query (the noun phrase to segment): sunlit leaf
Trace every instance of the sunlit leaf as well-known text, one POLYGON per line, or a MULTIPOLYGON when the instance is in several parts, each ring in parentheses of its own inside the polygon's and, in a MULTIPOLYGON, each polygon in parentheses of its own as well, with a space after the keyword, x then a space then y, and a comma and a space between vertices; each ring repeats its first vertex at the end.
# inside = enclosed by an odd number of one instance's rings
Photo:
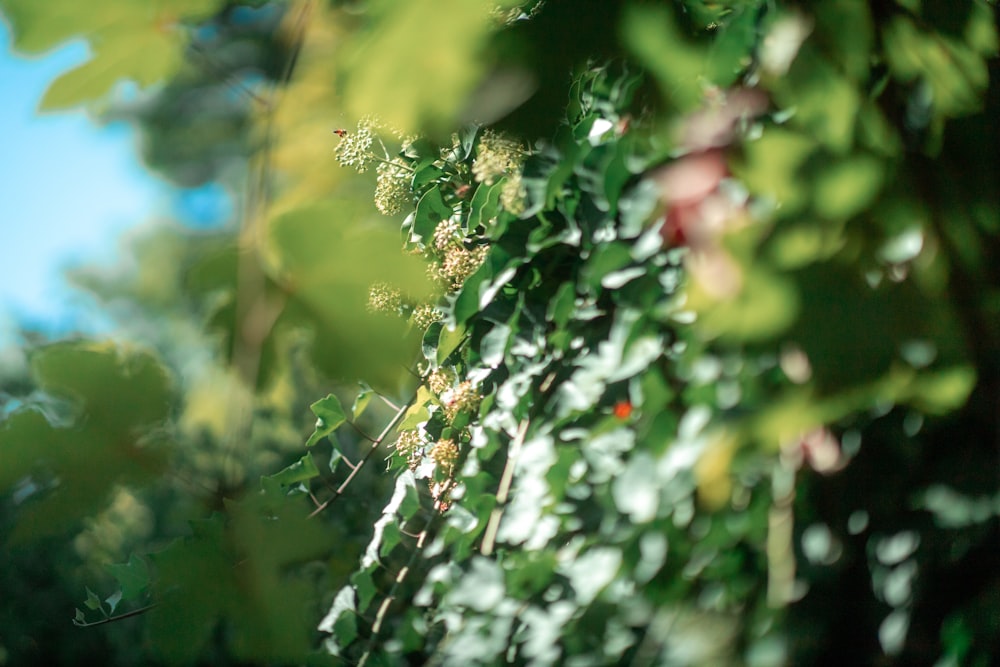
POLYGON ((279 472, 269 476, 270 479, 284 486, 290 486, 294 484, 312 479, 319 476, 319 471, 314 462, 311 453, 307 453, 298 461, 292 464, 279 472))
POLYGON ((332 394, 328 394, 325 398, 316 401, 310 407, 317 419, 315 428, 306 443, 307 448, 313 446, 332 433, 346 421, 346 414, 343 409, 338 398, 332 394))

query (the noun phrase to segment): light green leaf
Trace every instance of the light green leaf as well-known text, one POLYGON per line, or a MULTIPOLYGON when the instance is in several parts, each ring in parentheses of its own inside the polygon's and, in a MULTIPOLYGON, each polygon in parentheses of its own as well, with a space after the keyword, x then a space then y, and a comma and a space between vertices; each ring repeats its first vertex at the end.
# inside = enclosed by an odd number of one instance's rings
POLYGON ((437 349, 437 362, 440 364, 466 340, 465 329, 463 326, 450 327, 443 327, 440 336, 437 349))
POLYGON ((369 404, 374 393, 371 387, 364 383, 361 383, 362 387, 362 391, 357 395, 352 406, 352 415, 355 420, 363 413, 369 404))
POLYGON ((84 603, 87 608, 95 611, 103 608, 100 598, 88 587, 86 590, 87 597, 84 603))
POLYGON ((676 24, 673 14, 665 7, 630 4, 624 15, 621 28, 625 43, 641 63, 651 71, 665 97, 681 110, 690 110, 698 104, 702 97, 702 77, 707 74, 706 67, 707 60, 701 48, 687 42, 676 24))
POLYGON ((314 462, 311 453, 307 453, 298 461, 294 463, 277 473, 268 478, 284 486, 289 486, 300 482, 309 480, 319 476, 319 471, 314 462))
POLYGON ((856 156, 825 167, 817 180, 814 205, 819 214, 831 220, 844 220, 856 215, 868 207, 881 189, 883 177, 883 169, 880 161, 872 157, 856 156))
POLYGON ((409 0, 401 3, 379 3, 380 11, 372 11, 369 22, 371 30, 360 34, 347 48, 348 54, 343 63, 347 79, 344 98, 352 115, 359 117, 377 110, 386 122, 406 132, 416 131, 426 124, 449 127, 478 81, 483 67, 479 52, 491 29, 488 10, 484 3, 468 0, 409 0))
POLYGON ((109 606, 109 613, 114 614, 116 608, 119 602, 121 601, 123 594, 121 590, 114 593, 105 599, 105 603, 109 606))
POLYGON ((434 400, 433 396, 428 388, 422 385, 418 389, 416 397, 413 403, 405 414, 397 429, 400 432, 414 429, 422 423, 426 422, 430 417, 429 411, 427 405, 434 400))
POLYGON ((332 394, 315 402, 310 406, 317 419, 315 430, 306 443, 307 448, 313 446, 333 432, 346 421, 346 415, 338 398, 332 394))

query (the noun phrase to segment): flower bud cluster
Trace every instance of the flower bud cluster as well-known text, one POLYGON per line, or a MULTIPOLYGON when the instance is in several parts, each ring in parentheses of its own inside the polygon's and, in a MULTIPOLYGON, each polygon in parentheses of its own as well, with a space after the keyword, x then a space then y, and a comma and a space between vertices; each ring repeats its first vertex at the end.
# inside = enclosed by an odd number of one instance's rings
POLYGON ((524 188, 521 170, 519 169, 509 175, 501 190, 500 197, 500 203, 503 208, 514 215, 518 215, 524 211, 527 195, 526 189, 524 188))
POLYGON ((446 250, 440 264, 431 264, 428 269, 430 277, 444 283, 451 289, 456 290, 460 288, 466 279, 474 273, 484 261, 489 251, 489 246, 480 246, 470 250, 459 245, 453 245, 446 250))
POLYGON ((445 252, 450 246, 459 244, 462 237, 460 224, 456 221, 450 219, 444 220, 438 224, 434 232, 433 239, 433 245, 436 250, 440 252, 445 252))
POLYGON ((374 199, 376 208, 384 215, 395 215, 402 211, 404 207, 411 203, 412 199, 410 184, 411 173, 409 167, 398 157, 389 162, 381 162, 376 169, 377 173, 376 189, 374 199))
POLYGON ((372 285, 369 292, 368 305, 368 309, 373 312, 392 314, 397 314, 402 305, 402 296, 400 291, 383 282, 379 282, 372 285))
POLYGON ((485 130, 479 142, 477 154, 472 166, 472 171, 476 181, 490 186, 500 178, 520 170, 524 156, 524 151, 518 142, 491 130, 485 130))
POLYGON ((410 320, 415 327, 420 330, 425 330, 433 323, 439 321, 443 318, 443 313, 435 306, 431 304, 422 304, 415 307, 410 316, 410 320))
POLYGON ((453 421, 460 412, 474 411, 478 408, 482 398, 471 381, 463 381, 456 386, 444 400, 445 408, 445 413, 449 421, 453 421))
POLYGON ((376 137, 375 132, 379 124, 372 118, 366 118, 359 121, 356 130, 344 133, 335 151, 335 157, 342 166, 354 168, 358 173, 363 173, 368 170, 376 158, 372 150, 376 137))
POLYGON ((427 378, 427 382, 428 386, 433 393, 437 395, 441 395, 446 391, 451 388, 456 378, 455 372, 447 368, 439 368, 430 373, 427 378))
POLYGON ((449 475, 453 469, 458 457, 459 451, 458 445, 451 439, 440 439, 432 448, 429 454, 430 458, 434 460, 441 469, 449 475))
POLYGON ((395 446, 396 453, 407 461, 408 466, 413 470, 419 464, 425 444, 424 439, 418 430, 403 430, 399 435, 396 441, 395 446))

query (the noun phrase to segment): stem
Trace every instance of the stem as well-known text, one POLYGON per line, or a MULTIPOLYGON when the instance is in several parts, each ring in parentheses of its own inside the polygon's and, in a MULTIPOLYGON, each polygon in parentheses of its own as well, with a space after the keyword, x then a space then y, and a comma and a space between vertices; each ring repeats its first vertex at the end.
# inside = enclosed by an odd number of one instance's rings
POLYGON ((424 545, 432 523, 438 514, 431 512, 423 528, 417 536, 417 542, 406 563, 400 570, 393 580, 393 584, 386 596, 380 604, 371 628, 371 635, 367 642, 366 648, 358 663, 358 667, 364 667, 374 647, 389 608, 396 597, 397 592, 409 573, 417 557, 424 545))
POLYGON ((309 514, 307 518, 313 518, 328 507, 338 498, 342 496, 346 488, 394 427, 398 424, 415 399, 415 395, 403 406, 399 408, 392 419, 383 430, 378 437, 371 441, 371 445, 365 454, 351 470, 350 474, 347 477, 335 490, 333 496, 325 501, 309 514))
POLYGON ((500 482, 496 496, 497 504, 491 513, 488 524, 485 530, 481 552, 485 556, 489 556, 493 551, 500 521, 507 501, 517 459, 527 431, 529 420, 523 419, 508 450, 508 458, 500 482))
MULTIPOLYGON (((392 161, 388 156, 383 158, 373 153, 369 153, 368 156, 374 160, 381 163, 388 164, 411 173, 415 173, 415 169, 405 164, 392 161)), ((381 144, 381 139, 379 139, 379 140, 381 144)))
POLYGON ((374 393, 388 406, 392 409, 396 411, 400 410, 400 407, 394 403, 384 395, 378 392, 373 390, 373 394, 374 393))
POLYGON ((88 628, 97 626, 121 620, 146 613, 159 604, 155 602, 144 607, 114 616, 107 617, 98 621, 88 622, 79 622, 74 619, 73 623, 78 627, 83 628, 88 628))

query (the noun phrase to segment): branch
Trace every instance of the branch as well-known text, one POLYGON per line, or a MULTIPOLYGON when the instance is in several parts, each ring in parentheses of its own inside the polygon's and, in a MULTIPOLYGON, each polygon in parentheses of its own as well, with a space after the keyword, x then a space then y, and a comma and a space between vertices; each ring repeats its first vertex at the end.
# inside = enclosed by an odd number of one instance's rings
POLYGON ((82 622, 74 619, 73 624, 81 628, 89 628, 125 619, 131 617, 140 615, 146 613, 160 604, 155 602, 144 607, 121 614, 104 618, 100 620, 91 622, 82 622))
POLYGON ((508 450, 508 458, 500 482, 496 496, 498 505, 492 510, 484 535, 482 546, 480 550, 484 556, 489 556, 493 550, 499 525, 509 494, 517 459, 527 431, 529 421, 525 418, 521 422, 513 440, 508 450))
POLYGON ((365 454, 351 470, 351 472, 347 477, 335 491, 333 496, 321 504, 309 514, 309 518, 313 518, 324 510, 338 498, 342 495, 346 488, 394 427, 398 424, 415 399, 415 395, 403 406, 399 408, 394 416, 376 439, 371 440, 371 444, 368 450, 365 454))

